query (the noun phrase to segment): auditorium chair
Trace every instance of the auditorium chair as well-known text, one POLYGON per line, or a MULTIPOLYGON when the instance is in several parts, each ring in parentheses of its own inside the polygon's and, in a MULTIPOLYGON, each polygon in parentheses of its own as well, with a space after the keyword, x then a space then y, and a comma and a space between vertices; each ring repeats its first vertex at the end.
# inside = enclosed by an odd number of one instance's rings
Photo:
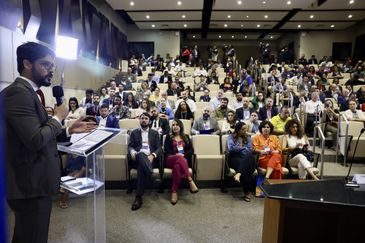
POLYGON ((132 130, 132 129, 140 127, 140 124, 138 119, 122 119, 120 120, 119 121, 119 125, 121 129, 132 130))
POLYGON ((221 154, 220 143, 220 135, 193 135, 192 138, 192 142, 194 149, 194 166, 193 171, 195 171, 196 176, 196 180, 205 181, 215 181, 220 179, 222 171, 223 165, 223 159, 221 154))
POLYGON ((119 134, 115 137, 108 143, 104 146, 105 174, 105 181, 126 181, 127 177, 127 173, 126 172, 128 148, 129 136, 128 134, 119 134))

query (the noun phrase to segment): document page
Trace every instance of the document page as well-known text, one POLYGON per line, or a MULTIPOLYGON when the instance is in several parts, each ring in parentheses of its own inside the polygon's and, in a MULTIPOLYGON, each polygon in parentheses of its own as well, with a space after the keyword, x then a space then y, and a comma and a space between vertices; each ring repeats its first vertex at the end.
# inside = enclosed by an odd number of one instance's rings
POLYGON ((106 139, 113 135, 113 132, 110 132, 102 130, 96 130, 83 137, 69 146, 69 149, 72 150, 80 152, 84 152, 106 139))

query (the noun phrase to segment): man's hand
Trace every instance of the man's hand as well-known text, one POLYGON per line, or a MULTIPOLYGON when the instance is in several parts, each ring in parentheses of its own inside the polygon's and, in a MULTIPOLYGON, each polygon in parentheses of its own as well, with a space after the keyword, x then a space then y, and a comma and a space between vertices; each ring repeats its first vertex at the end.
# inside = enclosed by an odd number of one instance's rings
POLYGON ((69 111, 68 110, 67 106, 64 104, 63 104, 59 106, 55 106, 54 111, 54 115, 60 120, 58 121, 63 121, 67 116, 69 111))
POLYGON ((148 155, 148 158, 151 163, 152 163, 155 157, 151 154, 152 155, 148 155))
POLYGON ((136 154, 137 153, 133 152, 131 154, 131 158, 134 162, 136 159, 136 154))
POLYGON ((95 129, 97 128, 97 124, 94 122, 83 122, 81 121, 85 118, 83 117, 81 117, 75 121, 69 128, 69 130, 68 130, 70 135, 74 133, 85 133, 90 132, 95 129))

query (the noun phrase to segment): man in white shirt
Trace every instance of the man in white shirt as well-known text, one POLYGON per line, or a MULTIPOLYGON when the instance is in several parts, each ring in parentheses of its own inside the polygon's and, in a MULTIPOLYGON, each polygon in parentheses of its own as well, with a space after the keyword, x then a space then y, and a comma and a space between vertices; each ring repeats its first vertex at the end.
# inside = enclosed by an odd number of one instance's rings
POLYGON ((357 110, 356 107, 356 102, 354 100, 350 100, 349 103, 349 109, 345 111, 345 115, 348 120, 356 121, 360 121, 365 122, 365 117, 364 113, 360 110, 357 110))
POLYGON ((311 100, 305 102, 305 107, 304 109, 307 114, 307 121, 305 131, 308 135, 312 135, 314 130, 315 122, 315 121, 319 121, 321 112, 323 112, 324 108, 324 104, 320 101, 318 92, 312 92, 311 96, 311 100))
POLYGON ((218 91, 217 96, 212 98, 209 103, 210 107, 211 105, 212 110, 216 110, 221 104, 221 99, 222 99, 224 95, 224 91, 221 89, 219 90, 218 91))
POLYGON ((184 100, 188 105, 191 111, 194 112, 196 111, 196 105, 194 101, 188 98, 188 96, 187 91, 183 91, 181 92, 181 96, 182 98, 178 100, 177 99, 176 107, 179 107, 179 103, 184 100))
POLYGON ((204 75, 202 76, 207 77, 207 71, 204 69, 203 64, 200 64, 199 67, 200 68, 198 68, 194 71, 194 75, 192 76, 197 77, 201 76, 199 75, 204 75))
POLYGON ((230 106, 228 106, 234 110, 236 110, 242 107, 243 107, 243 97, 241 93, 236 93, 236 100, 234 100, 232 101, 230 106))

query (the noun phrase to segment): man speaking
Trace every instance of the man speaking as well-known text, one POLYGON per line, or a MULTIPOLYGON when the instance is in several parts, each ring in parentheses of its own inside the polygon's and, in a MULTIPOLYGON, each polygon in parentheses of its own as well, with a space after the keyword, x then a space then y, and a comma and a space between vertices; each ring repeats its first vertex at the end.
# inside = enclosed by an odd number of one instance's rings
POLYGON ((53 117, 49 117, 44 108, 44 97, 39 88, 43 86, 50 86, 53 75, 55 54, 48 48, 35 42, 29 42, 17 47, 17 68, 20 75, 15 81, 0 93, 3 100, 4 111, 6 158, 6 193, 7 201, 15 216, 15 225, 12 242, 47 242, 52 202, 52 196, 58 192, 60 181, 60 163, 56 144, 57 140, 64 140, 73 133, 88 132, 94 129, 97 125, 78 120, 66 130, 61 128, 61 121, 68 115, 68 108, 63 104, 55 108, 53 117))

